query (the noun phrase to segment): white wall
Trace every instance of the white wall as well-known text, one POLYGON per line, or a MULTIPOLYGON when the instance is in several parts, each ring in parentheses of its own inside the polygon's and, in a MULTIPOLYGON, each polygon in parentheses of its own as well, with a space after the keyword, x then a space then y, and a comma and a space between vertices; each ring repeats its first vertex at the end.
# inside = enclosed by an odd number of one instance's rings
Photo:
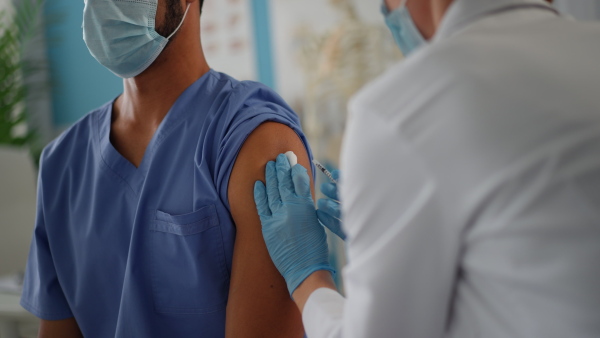
POLYGON ((11 2, 13 0, 0 0, 0 10, 2 10, 6 9, 11 2))
POLYGON ((205 2, 201 22, 202 43, 205 55, 211 68, 228 74, 239 80, 257 80, 255 53, 252 21, 251 0, 227 1, 210 0, 205 2))
POLYGON ((0 276, 24 270, 35 220, 35 203, 36 190, 35 186, 36 176, 31 157, 27 150, 18 150, 0 146, 0 276))

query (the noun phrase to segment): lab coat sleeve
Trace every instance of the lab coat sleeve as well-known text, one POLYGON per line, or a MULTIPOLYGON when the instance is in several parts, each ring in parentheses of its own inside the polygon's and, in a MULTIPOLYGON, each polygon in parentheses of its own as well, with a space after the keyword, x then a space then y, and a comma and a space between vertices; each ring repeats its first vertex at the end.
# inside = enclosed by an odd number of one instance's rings
POLYGON ((334 338, 341 337, 341 332, 343 320, 343 314, 345 299, 336 291, 326 288, 322 288, 313 292, 310 296, 305 306, 303 313, 303 318, 307 331, 307 337, 323 337, 334 338))
POLYGON ((38 182, 36 223, 30 249, 26 270, 21 301, 21 305, 27 310, 39 318, 46 320, 60 320, 74 317, 61 287, 55 267, 48 238, 44 216, 43 187, 43 162, 40 170, 38 182))
POLYGON ((402 139, 396 126, 377 114, 354 114, 349 124, 342 157, 342 171, 341 192, 345 229, 348 235, 348 264, 344 271, 347 300, 319 290, 310 297, 303 314, 308 337, 371 337, 432 338, 444 336, 453 290, 460 241, 452 225, 452 219, 445 219, 445 213, 440 202, 440 186, 425 164, 402 139))

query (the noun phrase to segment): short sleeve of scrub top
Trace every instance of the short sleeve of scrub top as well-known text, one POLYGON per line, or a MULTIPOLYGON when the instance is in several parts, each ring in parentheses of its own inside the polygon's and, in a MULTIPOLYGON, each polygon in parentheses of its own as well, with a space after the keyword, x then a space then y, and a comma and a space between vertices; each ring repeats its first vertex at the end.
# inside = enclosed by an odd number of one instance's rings
POLYGON ((300 122, 297 116, 276 93, 264 86, 258 86, 253 82, 241 82, 236 87, 229 100, 230 108, 226 110, 230 113, 225 120, 225 126, 222 131, 216 162, 216 172, 217 184, 221 198, 229 207, 227 195, 229 179, 238 154, 247 138, 257 127, 266 122, 274 122, 283 124, 294 130, 305 146, 308 154, 312 159, 312 154, 306 138, 300 127, 300 122))
POLYGON ((23 306, 36 316, 45 320, 60 320, 73 317, 73 316, 58 279, 57 273, 52 256, 44 219, 44 210, 42 202, 43 198, 43 188, 41 183, 43 170, 43 164, 40 160, 40 169, 38 181, 36 222, 34 230, 33 239, 30 248, 27 270, 28 281, 28 285, 23 288, 22 301, 23 306))

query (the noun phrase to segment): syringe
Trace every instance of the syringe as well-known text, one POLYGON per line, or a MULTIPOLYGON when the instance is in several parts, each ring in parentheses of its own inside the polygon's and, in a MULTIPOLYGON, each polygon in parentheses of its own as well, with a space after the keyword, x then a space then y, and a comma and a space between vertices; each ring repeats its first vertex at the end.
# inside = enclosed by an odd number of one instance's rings
POLYGON ((316 160, 313 159, 313 162, 316 167, 317 168, 330 179, 332 183, 336 184, 338 183, 336 179, 334 179, 332 175, 321 163, 316 160))
MULTIPOLYGON (((319 162, 318 161, 313 159, 313 162, 316 167, 332 181, 335 184, 339 183, 333 177, 331 173, 319 162)), ((289 151, 285 153, 286 157, 287 157, 291 167, 295 166, 298 162, 297 157, 294 152, 290 151, 289 151)))

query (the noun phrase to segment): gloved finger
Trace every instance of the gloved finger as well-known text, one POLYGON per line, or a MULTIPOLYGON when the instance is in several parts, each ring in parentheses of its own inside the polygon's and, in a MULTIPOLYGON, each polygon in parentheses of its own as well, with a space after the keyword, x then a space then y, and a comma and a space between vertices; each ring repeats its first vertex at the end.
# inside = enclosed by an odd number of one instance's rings
POLYGON ((279 185, 279 193, 281 197, 282 202, 289 200, 294 197, 295 192, 291 174, 291 169, 290 164, 287 158, 284 154, 280 154, 277 158, 276 165, 277 178, 279 185))
POLYGON ((266 166, 266 172, 265 176, 266 182, 266 189, 268 202, 271 212, 278 210, 281 204, 281 199, 279 191, 279 185, 277 177, 276 169, 276 165, 274 161, 269 161, 266 166))
POLYGON ((337 181, 341 180, 340 179, 340 171, 336 169, 336 170, 331 171, 331 174, 333 178, 337 181))
POLYGON ((330 199, 320 199, 318 202, 318 209, 323 211, 336 218, 341 219, 341 211, 340 204, 330 199))
POLYGON ((266 188, 264 184, 260 181, 256 181, 254 188, 254 198, 258 213, 261 220, 272 215, 270 208, 269 208, 266 188))
POLYGON ((302 197, 307 197, 312 199, 310 185, 310 179, 308 175, 307 169, 302 166, 298 164, 291 168, 291 172, 292 178, 296 195, 302 197))
POLYGON ((346 240, 346 235, 341 226, 342 222, 338 219, 321 210, 317 210, 317 216, 321 224, 326 227, 332 232, 343 240, 346 240))
POLYGON ((334 200, 339 201, 338 192, 338 185, 330 182, 326 182, 321 184, 321 192, 326 196, 334 200))

